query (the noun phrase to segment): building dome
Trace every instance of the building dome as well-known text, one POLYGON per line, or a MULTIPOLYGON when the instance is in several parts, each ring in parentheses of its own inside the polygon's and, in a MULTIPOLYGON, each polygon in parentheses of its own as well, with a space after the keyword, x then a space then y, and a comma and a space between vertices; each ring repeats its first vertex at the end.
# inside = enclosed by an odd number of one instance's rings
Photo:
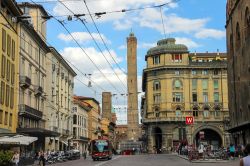
POLYGON ((188 53, 188 47, 183 44, 178 44, 174 43, 177 41, 173 38, 166 38, 168 39, 163 39, 158 41, 157 44, 157 46, 152 48, 148 50, 147 55, 147 56, 159 54, 168 53, 188 53))

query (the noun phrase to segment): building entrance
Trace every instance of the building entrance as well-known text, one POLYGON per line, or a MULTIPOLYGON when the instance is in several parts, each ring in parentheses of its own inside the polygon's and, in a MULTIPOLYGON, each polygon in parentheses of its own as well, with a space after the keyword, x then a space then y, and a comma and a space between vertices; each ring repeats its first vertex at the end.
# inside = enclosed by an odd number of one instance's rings
POLYGON ((220 135, 220 134, 215 131, 211 129, 203 129, 201 130, 196 134, 195 139, 196 146, 198 147, 201 143, 205 146, 210 145, 212 145, 213 149, 215 150, 221 147, 222 145, 222 139, 220 135))
POLYGON ((158 127, 157 126, 154 130, 155 143, 155 147, 154 145, 156 151, 158 152, 156 153, 160 153, 162 148, 162 130, 158 127))

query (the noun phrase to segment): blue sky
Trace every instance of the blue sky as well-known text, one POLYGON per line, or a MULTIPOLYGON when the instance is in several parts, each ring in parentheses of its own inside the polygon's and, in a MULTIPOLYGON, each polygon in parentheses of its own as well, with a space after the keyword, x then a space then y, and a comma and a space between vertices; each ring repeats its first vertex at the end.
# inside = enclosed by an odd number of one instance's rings
MULTIPOLYGON (((156 45, 156 42, 164 37, 160 11, 158 7, 153 9, 137 10, 131 12, 106 14, 98 19, 94 18, 99 30, 109 49, 111 54, 120 67, 118 68, 103 45, 91 20, 88 16, 83 17, 87 22, 86 24, 111 65, 113 69, 110 66, 87 32, 83 24, 73 18, 73 21, 67 21, 66 17, 56 17, 61 20, 65 20, 65 25, 98 67, 107 77, 107 80, 76 44, 59 23, 52 19, 47 22, 47 40, 49 44, 53 46, 68 60, 84 73, 91 74, 92 84, 92 90, 76 80, 75 94, 80 95, 94 97, 101 102, 101 93, 103 90, 110 91, 114 94, 113 102, 119 113, 118 115, 119 123, 126 123, 126 97, 122 96, 121 93, 126 93, 123 84, 126 84, 126 76, 120 69, 126 70, 126 38, 132 29, 136 36, 138 41, 138 88, 141 92, 141 79, 142 71, 146 64, 144 58, 148 49, 156 45)), ((214 52, 218 49, 222 52, 226 52, 225 23, 225 16, 226 0, 181 0, 176 3, 171 3, 162 8, 165 31, 167 37, 172 37, 176 38, 178 43, 186 44, 189 48, 190 52, 214 52)), ((124 9, 128 9, 158 5, 168 2, 172 0, 86 0, 88 6, 91 12, 101 12, 114 11, 124 9)), ((58 2, 49 3, 41 3, 48 12, 54 16, 67 15, 71 14, 65 7, 58 2)), ((69 1, 65 0, 64 4, 77 14, 88 13, 83 1, 69 1)), ((88 83, 88 79, 76 70, 78 74, 77 78, 86 84, 88 83)), ((49 0, 34 0, 34 2, 41 2, 49 0)), ((25 2, 22 0, 16 0, 19 2, 25 2)))

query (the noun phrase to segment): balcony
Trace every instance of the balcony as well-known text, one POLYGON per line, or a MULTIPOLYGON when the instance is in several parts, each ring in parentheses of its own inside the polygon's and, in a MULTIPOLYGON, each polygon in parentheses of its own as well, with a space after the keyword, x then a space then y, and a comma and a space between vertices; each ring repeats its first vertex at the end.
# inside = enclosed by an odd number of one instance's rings
POLYGON ((34 86, 35 96, 41 96, 43 92, 43 88, 40 86, 34 86))
MULTIPOLYGON (((185 122, 185 118, 188 116, 193 116, 193 111, 182 111, 177 113, 176 111, 168 110, 166 111, 159 111, 159 114, 157 118, 156 115, 154 112, 148 112, 145 119, 144 117, 142 120, 143 123, 164 122, 185 122)), ((194 117, 196 123, 197 122, 223 122, 226 117, 229 117, 229 112, 227 111, 197 111, 198 115, 194 117)))
POLYGON ((29 106, 24 104, 20 104, 19 107, 19 115, 21 116, 30 118, 38 120, 42 119, 43 113, 40 111, 29 106))
POLYGON ((21 88, 26 89, 29 87, 30 87, 31 83, 31 79, 29 77, 25 76, 20 76, 19 79, 19 84, 21 88))

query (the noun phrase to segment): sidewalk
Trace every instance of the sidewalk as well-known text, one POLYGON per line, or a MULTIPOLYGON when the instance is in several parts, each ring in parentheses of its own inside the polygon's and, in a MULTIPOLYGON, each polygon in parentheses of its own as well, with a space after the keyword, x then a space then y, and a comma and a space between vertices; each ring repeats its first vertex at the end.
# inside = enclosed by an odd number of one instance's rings
POLYGON ((193 163, 225 163, 230 161, 231 160, 227 160, 215 159, 204 159, 194 160, 190 161, 186 155, 178 155, 177 153, 177 156, 181 158, 189 161, 193 163))

